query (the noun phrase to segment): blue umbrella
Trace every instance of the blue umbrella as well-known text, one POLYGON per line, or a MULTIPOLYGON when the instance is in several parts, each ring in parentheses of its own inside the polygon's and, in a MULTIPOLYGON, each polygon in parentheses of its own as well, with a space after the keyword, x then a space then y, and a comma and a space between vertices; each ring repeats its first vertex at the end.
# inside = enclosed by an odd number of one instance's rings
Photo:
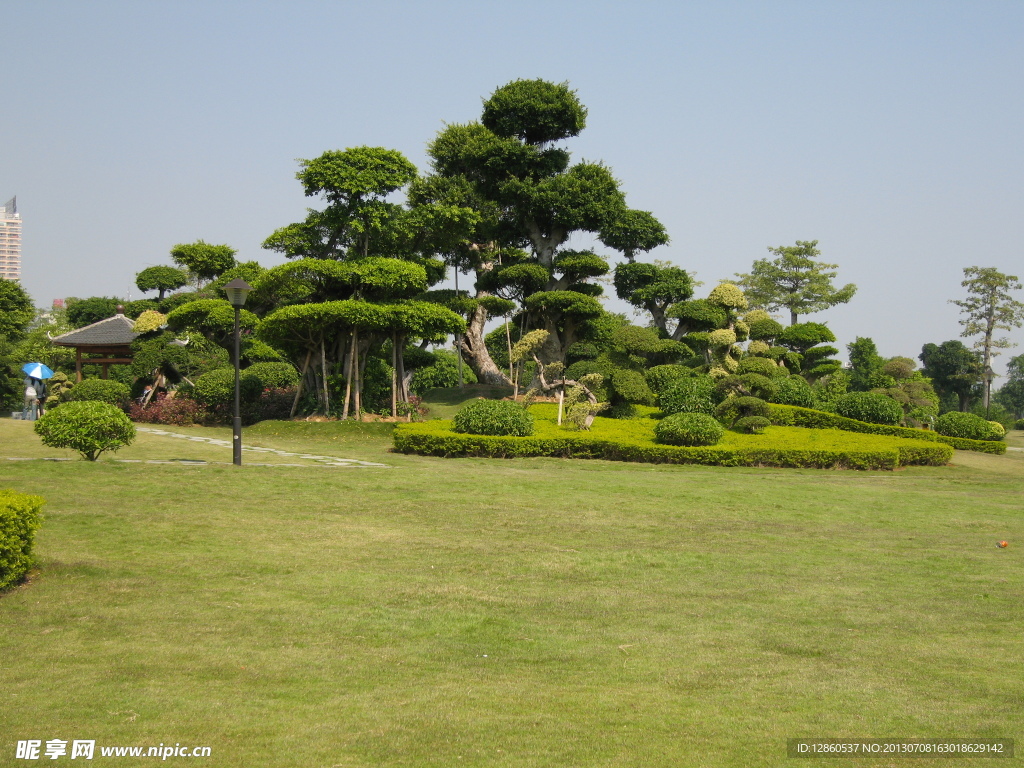
POLYGON ((41 380, 52 378, 54 375, 54 371, 44 364, 37 362, 25 364, 21 370, 29 377, 41 380))

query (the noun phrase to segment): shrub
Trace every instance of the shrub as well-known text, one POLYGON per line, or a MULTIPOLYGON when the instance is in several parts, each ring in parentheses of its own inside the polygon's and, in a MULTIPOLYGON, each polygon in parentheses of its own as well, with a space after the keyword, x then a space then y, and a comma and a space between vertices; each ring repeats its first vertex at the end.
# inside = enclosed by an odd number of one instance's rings
POLYGON ((241 372, 242 377, 248 379, 254 379, 259 382, 259 390, 279 389, 297 386, 299 382, 298 371, 288 362, 259 362, 251 365, 241 372))
POLYGON ((739 361, 738 373, 743 374, 758 374, 770 378, 780 378, 787 375, 786 370, 769 359, 764 357, 745 357, 739 361))
POLYGON ((77 451, 89 461, 95 461, 103 451, 115 451, 133 441, 136 435, 134 426, 122 410, 109 403, 90 401, 66 403, 47 413, 35 423, 34 429, 45 445, 54 448, 70 448, 77 451))
MULTIPOLYGON (((213 407, 232 403, 234 398, 234 368, 220 368, 204 374, 196 379, 190 394, 197 401, 205 405, 213 407)), ((257 378, 240 376, 240 396, 243 401, 250 402, 256 399, 263 388, 257 378)))
POLYGON ((104 379, 86 379, 74 385, 67 393, 66 400, 73 402, 94 401, 108 403, 115 405, 125 405, 129 402, 131 392, 128 386, 117 381, 104 379))
POLYGON ((816 408, 816 399, 812 388, 802 376, 794 375, 776 382, 776 393, 769 400, 774 403, 809 408, 816 408))
POLYGON ((200 403, 185 397, 178 396, 173 398, 165 397, 151 401, 146 407, 136 403, 131 406, 129 414, 132 421, 143 423, 151 423, 180 426, 185 426, 202 422, 206 414, 204 407, 200 403))
POLYGON ((1014 424, 1014 429, 1019 430, 1024 430, 1024 419, 1018 419, 1014 424))
POLYGON ((701 413, 690 413, 680 412, 665 417, 659 421, 654 430, 657 442, 680 446, 704 446, 713 445, 719 441, 724 433, 722 425, 711 416, 701 413))
POLYGON ((42 521, 41 508, 44 501, 41 497, 21 493, 8 489, 0 489, 0 590, 6 589, 22 580, 33 562, 32 551, 35 533, 42 521))
POLYGON ((945 436, 975 440, 983 440, 990 439, 992 428, 986 420, 977 415, 955 411, 951 411, 938 417, 935 423, 935 429, 938 434, 945 436))
POLYGON ((454 417, 454 431, 468 434, 507 436, 530 436, 533 432, 533 415, 515 402, 479 399, 464 406, 454 417))
POLYGON ((617 399, 621 399, 630 404, 653 405, 655 398, 643 375, 636 371, 620 368, 613 371, 611 379, 611 384, 617 399))
POLYGON ((853 392, 842 395, 836 399, 835 412, 844 417, 870 423, 878 424, 897 425, 902 421, 904 414, 902 407, 893 399, 880 393, 864 392, 853 392))
POLYGON ((663 412, 667 414, 684 413, 700 413, 711 415, 714 411, 716 402, 715 393, 715 380, 708 376, 698 376, 680 380, 671 386, 659 396, 659 404, 663 412))
POLYGON ((762 434, 764 429, 771 425, 770 420, 764 416, 747 416, 737 419, 733 425, 733 429, 737 431, 749 434, 762 434))
POLYGON ((738 418, 747 417, 769 417, 769 405, 762 399, 755 397, 734 397, 725 400, 716 408, 715 415, 721 423, 727 427, 731 426, 738 418))
POLYGON ((654 366, 646 371, 644 375, 650 388, 656 396, 660 395, 674 384, 684 379, 692 378, 696 372, 691 368, 681 365, 670 365, 654 366))
POLYGON ((1000 440, 1005 436, 1006 431, 1002 424, 996 421, 990 421, 986 422, 990 425, 991 430, 989 439, 1000 440))

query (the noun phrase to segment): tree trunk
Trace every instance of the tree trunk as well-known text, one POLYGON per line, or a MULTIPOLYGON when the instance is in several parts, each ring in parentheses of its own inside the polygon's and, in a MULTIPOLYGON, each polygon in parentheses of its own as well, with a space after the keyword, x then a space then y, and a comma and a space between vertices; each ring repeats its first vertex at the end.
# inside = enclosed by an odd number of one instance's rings
POLYGON ((466 362, 476 375, 479 382, 497 386, 509 386, 513 383, 497 366, 492 360, 484 342, 484 328, 487 317, 487 311, 481 306, 477 306, 474 310, 467 327, 467 332, 463 335, 461 353, 466 362))
POLYGON ((312 354, 312 350, 308 350, 299 378, 297 389, 290 412, 289 418, 294 418, 301 396, 303 388, 303 384, 307 373, 312 354))

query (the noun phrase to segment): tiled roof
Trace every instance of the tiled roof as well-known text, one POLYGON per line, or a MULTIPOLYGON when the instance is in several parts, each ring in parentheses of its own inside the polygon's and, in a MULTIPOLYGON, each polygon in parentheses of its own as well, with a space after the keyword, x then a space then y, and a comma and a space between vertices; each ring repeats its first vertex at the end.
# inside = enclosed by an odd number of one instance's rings
POLYGON ((53 343, 63 346, 75 346, 98 345, 108 346, 129 344, 139 335, 133 331, 134 321, 123 315, 119 314, 51 339, 53 343))

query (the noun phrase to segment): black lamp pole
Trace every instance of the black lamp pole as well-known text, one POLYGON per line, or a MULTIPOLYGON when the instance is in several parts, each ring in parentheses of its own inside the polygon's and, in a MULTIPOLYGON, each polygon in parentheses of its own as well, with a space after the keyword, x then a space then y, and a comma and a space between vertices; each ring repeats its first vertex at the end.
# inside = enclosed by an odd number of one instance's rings
POLYGON ((225 293, 234 309, 234 400, 233 423, 233 464, 240 467, 242 463, 242 455, 240 403, 240 312, 245 303, 247 295, 251 288, 244 280, 237 278, 224 286, 225 293))

